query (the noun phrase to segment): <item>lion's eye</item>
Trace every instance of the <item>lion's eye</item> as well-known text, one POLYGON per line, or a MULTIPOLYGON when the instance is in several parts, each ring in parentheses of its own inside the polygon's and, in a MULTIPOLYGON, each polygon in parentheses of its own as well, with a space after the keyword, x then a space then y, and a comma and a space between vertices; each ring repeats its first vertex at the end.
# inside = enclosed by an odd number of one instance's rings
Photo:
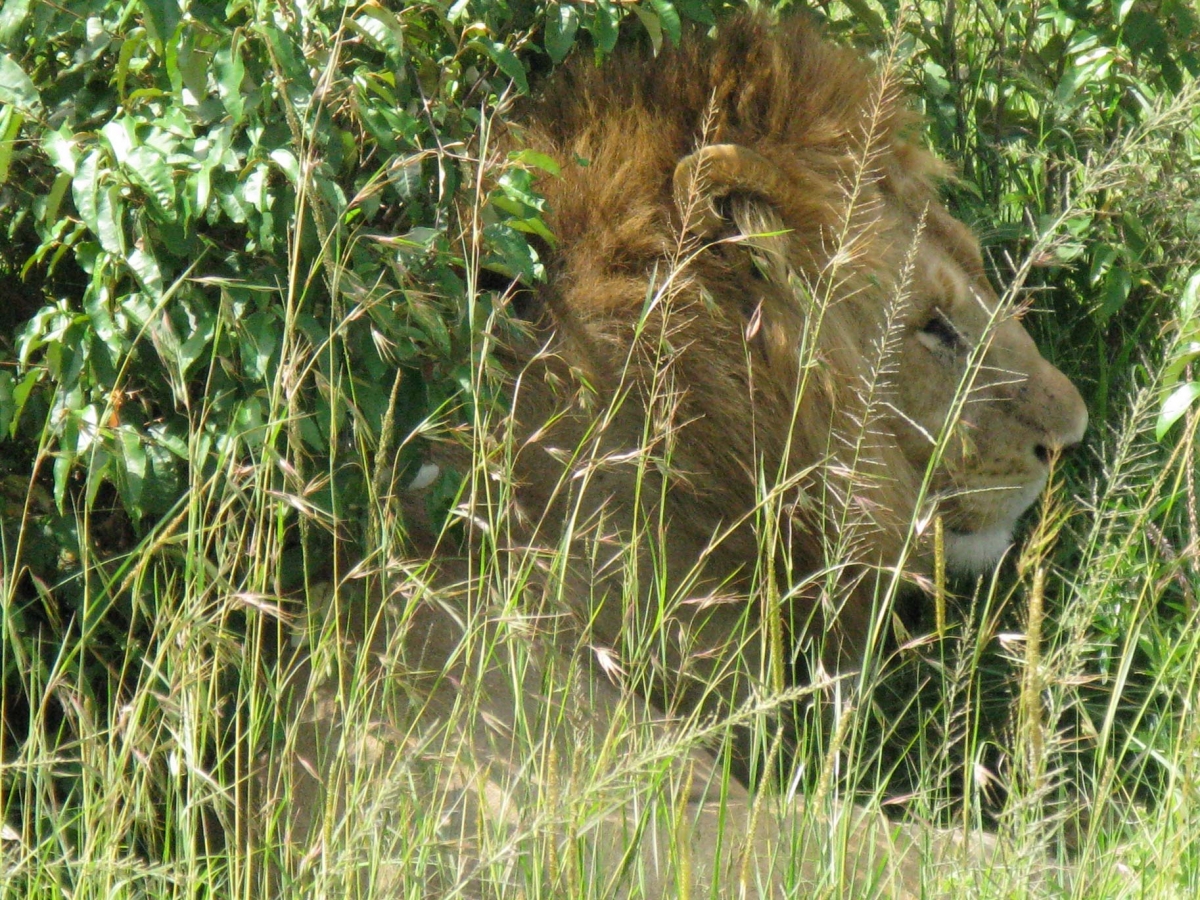
POLYGON ((924 342, 928 344, 933 344, 933 342, 947 349, 958 350, 964 345, 963 337, 941 310, 936 310, 919 330, 924 342))

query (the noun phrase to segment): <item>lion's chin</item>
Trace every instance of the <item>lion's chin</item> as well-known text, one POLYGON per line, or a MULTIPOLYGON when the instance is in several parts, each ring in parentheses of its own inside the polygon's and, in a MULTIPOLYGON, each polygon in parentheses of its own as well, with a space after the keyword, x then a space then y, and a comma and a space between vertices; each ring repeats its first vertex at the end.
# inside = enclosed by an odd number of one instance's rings
POLYGON ((1012 544, 1012 525, 982 531, 966 532, 947 531, 945 537, 945 546, 947 566, 953 571, 960 574, 977 574, 989 570, 997 563, 1012 544))

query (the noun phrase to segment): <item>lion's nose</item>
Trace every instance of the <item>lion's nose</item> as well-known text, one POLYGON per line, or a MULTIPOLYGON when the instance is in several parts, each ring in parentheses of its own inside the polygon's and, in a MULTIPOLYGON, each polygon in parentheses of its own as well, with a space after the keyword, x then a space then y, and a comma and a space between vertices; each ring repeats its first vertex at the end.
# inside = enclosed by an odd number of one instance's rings
POLYGON ((1043 421, 1044 432, 1033 448, 1033 454, 1041 464, 1048 465, 1052 456, 1079 444, 1082 440, 1088 424, 1088 412, 1082 396, 1072 381, 1053 365, 1043 361, 1045 368, 1041 382, 1044 386, 1044 407, 1046 415, 1043 421))

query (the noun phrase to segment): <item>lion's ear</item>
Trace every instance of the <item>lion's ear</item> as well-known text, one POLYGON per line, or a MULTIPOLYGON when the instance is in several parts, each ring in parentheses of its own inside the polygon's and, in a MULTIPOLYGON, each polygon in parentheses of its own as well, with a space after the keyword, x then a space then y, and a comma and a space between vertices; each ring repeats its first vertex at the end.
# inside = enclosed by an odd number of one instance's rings
POLYGON ((704 147, 682 158, 675 167, 673 178, 673 193, 685 230, 701 237, 710 237, 726 227, 728 222, 718 209, 719 202, 733 193, 749 193, 775 203, 785 201, 794 191, 793 185, 776 164, 752 149, 734 144, 716 144, 704 147))

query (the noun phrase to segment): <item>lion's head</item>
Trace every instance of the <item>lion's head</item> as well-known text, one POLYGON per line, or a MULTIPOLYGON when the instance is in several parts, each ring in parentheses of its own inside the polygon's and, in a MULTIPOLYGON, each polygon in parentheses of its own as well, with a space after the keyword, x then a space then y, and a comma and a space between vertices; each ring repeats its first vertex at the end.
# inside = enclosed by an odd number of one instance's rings
POLYGON ((563 174, 542 181, 557 246, 550 253, 538 352, 518 353, 517 414, 527 507, 552 509, 540 522, 623 521, 598 509, 626 506, 625 537, 638 533, 635 521, 657 521, 670 546, 667 574, 706 567, 697 584, 748 585, 765 530, 784 548, 783 591, 810 615, 836 620, 852 646, 860 642, 874 591, 855 588, 866 574, 904 565, 918 572, 930 562, 919 524, 937 511, 945 522, 949 563, 976 571, 1002 556, 1018 518, 1041 492, 1056 451, 1080 441, 1088 415, 1071 382, 1039 354, 1011 299, 1002 302, 988 281, 974 235, 947 212, 936 193, 945 168, 911 139, 913 124, 887 78, 871 71, 856 55, 822 41, 803 21, 776 27, 750 16, 726 24, 715 41, 698 36, 659 57, 631 52, 598 69, 586 62, 567 69, 525 113, 517 141, 558 158, 563 174), (563 505, 563 492, 544 487, 565 464, 574 485, 588 485, 596 505, 563 505))

